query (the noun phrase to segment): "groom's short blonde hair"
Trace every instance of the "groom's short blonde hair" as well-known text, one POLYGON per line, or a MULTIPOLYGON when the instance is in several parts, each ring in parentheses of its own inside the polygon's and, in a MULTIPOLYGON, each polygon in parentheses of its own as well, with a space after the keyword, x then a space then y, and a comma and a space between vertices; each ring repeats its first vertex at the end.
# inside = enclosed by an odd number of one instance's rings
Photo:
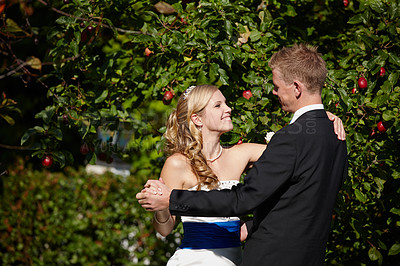
POLYGON ((317 52, 317 47, 305 44, 295 44, 291 47, 285 47, 273 55, 270 60, 268 65, 273 69, 277 69, 281 74, 280 78, 288 85, 297 79, 303 83, 311 93, 320 93, 325 82, 327 73, 326 64, 320 53, 317 52))

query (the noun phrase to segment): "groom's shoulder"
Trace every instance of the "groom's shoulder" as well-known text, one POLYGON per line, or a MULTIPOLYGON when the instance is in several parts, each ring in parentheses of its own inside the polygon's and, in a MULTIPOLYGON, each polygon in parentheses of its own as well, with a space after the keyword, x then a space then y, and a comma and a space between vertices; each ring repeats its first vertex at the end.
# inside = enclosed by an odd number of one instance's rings
POLYGON ((310 135, 308 134, 313 134, 321 130, 321 128, 325 128, 327 127, 329 128, 334 125, 332 123, 327 116, 325 110, 314 110, 305 113, 298 118, 295 122, 284 127, 277 132, 276 131, 277 135, 288 137, 294 137, 305 134, 310 135))

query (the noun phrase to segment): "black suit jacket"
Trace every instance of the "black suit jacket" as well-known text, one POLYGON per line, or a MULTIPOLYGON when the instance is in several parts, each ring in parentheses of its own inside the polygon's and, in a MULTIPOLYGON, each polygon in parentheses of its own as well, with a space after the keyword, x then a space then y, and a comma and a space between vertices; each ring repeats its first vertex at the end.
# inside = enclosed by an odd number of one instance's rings
POLYGON ((200 216, 239 216, 251 213, 255 214, 252 223, 248 223, 249 234, 245 246, 243 257, 243 265, 269 265, 273 266, 282 265, 323 265, 333 209, 339 189, 347 175, 347 156, 346 143, 337 139, 334 133, 333 124, 328 118, 324 110, 314 110, 305 113, 292 124, 283 128, 274 135, 263 154, 255 164, 244 179, 244 184, 237 185, 230 190, 212 191, 208 192, 202 191, 193 192, 181 190, 173 190, 170 199, 170 214, 181 216, 187 215, 200 216))

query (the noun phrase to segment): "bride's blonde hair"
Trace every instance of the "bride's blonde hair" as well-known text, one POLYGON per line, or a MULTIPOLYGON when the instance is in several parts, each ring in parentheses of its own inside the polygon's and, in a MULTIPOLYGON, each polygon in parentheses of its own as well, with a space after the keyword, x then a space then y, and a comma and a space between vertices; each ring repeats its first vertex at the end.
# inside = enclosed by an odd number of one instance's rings
POLYGON ((176 108, 169 116, 166 126, 166 131, 164 135, 166 142, 166 146, 165 148, 167 155, 171 155, 175 153, 180 153, 187 157, 191 164, 192 170, 196 176, 198 181, 198 190, 202 184, 211 189, 218 187, 218 179, 209 166, 205 157, 202 153, 203 143, 201 130, 195 125, 191 119, 192 114, 200 114, 206 106, 214 93, 219 89, 215 86, 209 85, 198 85, 198 86, 188 88, 179 98, 176 108))

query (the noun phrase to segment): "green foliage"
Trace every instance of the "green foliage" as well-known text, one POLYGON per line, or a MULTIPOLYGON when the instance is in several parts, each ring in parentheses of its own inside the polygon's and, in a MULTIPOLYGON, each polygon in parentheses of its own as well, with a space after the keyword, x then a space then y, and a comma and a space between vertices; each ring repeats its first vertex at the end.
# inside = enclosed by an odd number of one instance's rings
POLYGON ((116 154, 133 165, 133 174, 143 181, 150 175, 156 177, 164 158, 160 152, 165 122, 168 114, 176 103, 176 99, 188 86, 196 84, 214 84, 220 87, 233 110, 234 130, 224 135, 222 141, 226 144, 235 144, 240 138, 246 142, 262 142, 266 131, 276 131, 289 122, 290 115, 283 112, 272 93, 271 73, 267 65, 270 56, 282 46, 300 42, 306 42, 318 46, 328 64, 329 74, 323 93, 323 101, 327 109, 341 117, 345 125, 349 155, 349 177, 341 191, 335 211, 326 259, 327 264, 347 265, 372 264, 390 264, 399 260, 400 193, 399 184, 400 127, 399 123, 400 3, 387 0, 370 0, 350 1, 347 7, 340 0, 308 1, 245 0, 237 1, 169 1, 169 4, 145 0, 139 1, 70 1, 66 4, 61 1, 52 1, 51 7, 45 6, 43 1, 34 1, 32 11, 28 3, 20 3, 21 15, 11 4, 2 15, 3 25, 1 32, 11 46, 4 46, 5 65, 9 65, 3 77, 14 71, 16 76, 25 80, 27 76, 45 86, 50 105, 36 115, 40 124, 28 130, 22 138, 21 143, 30 147, 39 158, 46 154, 51 154, 60 167, 71 164, 77 152, 62 146, 69 129, 77 130, 81 140, 95 147, 86 157, 93 163, 102 148, 95 133, 99 126, 114 131, 123 129, 134 132, 126 150, 107 144, 107 153, 116 154), (40 50, 46 51, 41 57, 29 55, 14 61, 13 41, 24 38, 44 40, 40 50), (165 91, 174 91, 175 97, 170 105, 164 105, 161 100, 165 91), (357 82, 360 77, 365 77, 368 83, 367 89, 359 88, 357 82), (251 90, 253 95, 249 100, 241 97, 244 90, 251 90), (382 121, 387 129, 384 133, 377 130, 377 124, 382 121), (30 23, 22 27, 24 15, 30 23), (386 73, 381 76, 379 71, 383 67, 386 73))
POLYGON ((7 98, 6 94, 3 92, 1 97, 0 110, 0 118, 4 119, 8 124, 13 125, 15 124, 15 121, 12 116, 13 115, 17 112, 20 116, 21 115, 21 111, 20 109, 16 107, 17 103, 17 102, 12 99, 7 98))
POLYGON ((0 259, 3 265, 52 265, 56 264, 69 265, 146 265, 146 261, 152 261, 151 265, 165 265, 166 259, 166 252, 172 252, 175 248, 174 240, 175 236, 170 236, 165 240, 157 239, 154 229, 148 226, 151 221, 151 215, 141 208, 134 195, 141 189, 141 184, 133 177, 124 178, 110 174, 100 175, 90 175, 81 170, 76 171, 66 167, 63 173, 40 172, 28 170, 15 170, 11 172, 9 177, 2 177, 5 192, 0 199, 0 259))

